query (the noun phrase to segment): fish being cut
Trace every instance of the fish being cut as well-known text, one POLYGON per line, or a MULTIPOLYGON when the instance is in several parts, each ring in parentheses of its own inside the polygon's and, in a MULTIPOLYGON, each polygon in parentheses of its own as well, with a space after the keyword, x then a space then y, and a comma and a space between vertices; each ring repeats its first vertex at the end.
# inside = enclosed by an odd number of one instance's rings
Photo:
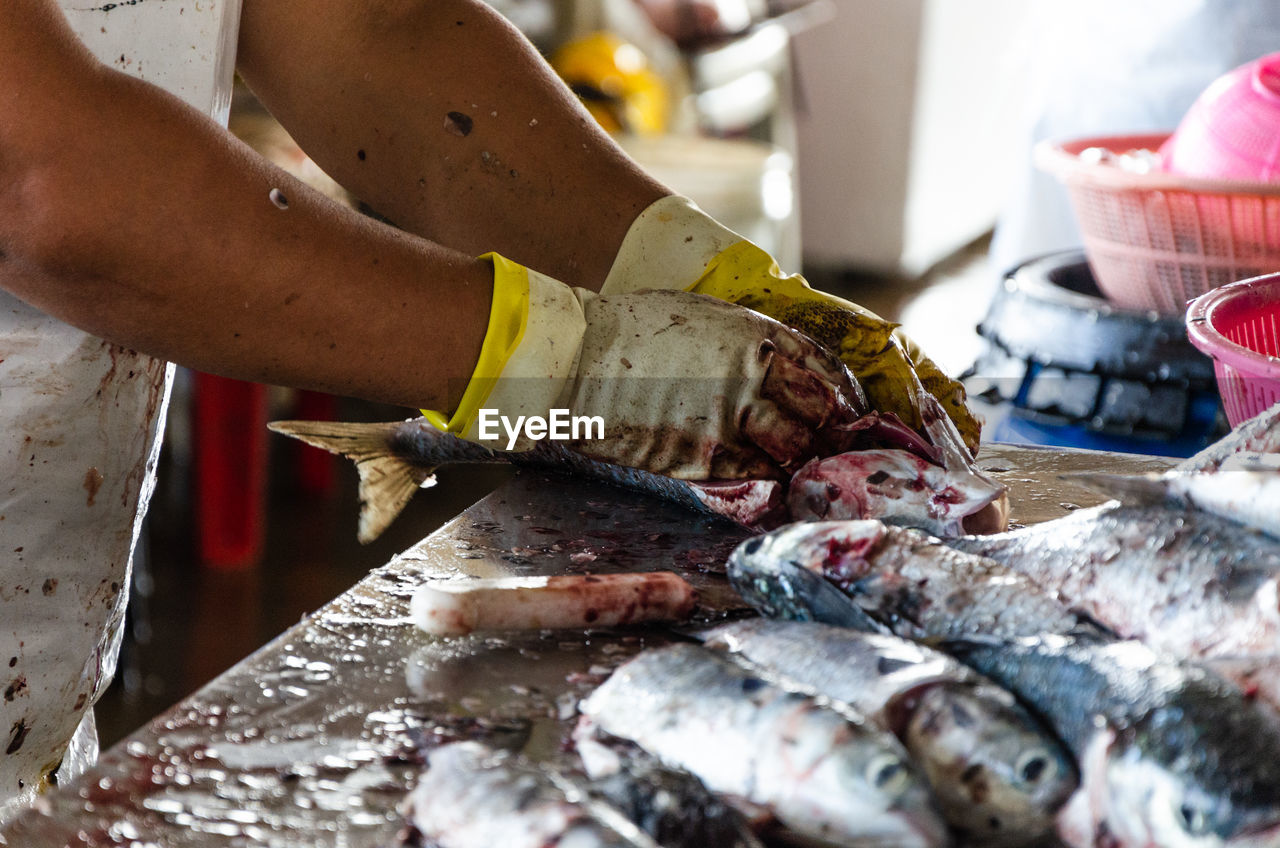
POLYGON ((429 766, 408 799, 405 810, 408 826, 401 844, 434 848, 547 848, 659 848, 655 842, 615 810, 574 795, 544 771, 509 751, 492 749, 478 742, 454 742, 430 753, 429 766))
POLYGON ((615 737, 630 741, 668 765, 690 771, 715 793, 740 799, 770 813, 787 831, 820 844, 908 848, 945 844, 948 836, 928 791, 898 740, 852 713, 774 685, 711 651, 689 643, 644 652, 625 664, 579 705, 583 718, 574 736, 589 774, 596 778, 615 770, 620 757, 604 740, 615 737))
POLYGON ((926 776, 949 824, 965 844, 977 846, 1029 845, 1052 834, 1056 812, 1076 788, 1075 763, 1050 731, 1005 691, 947 655, 899 637, 866 634, 823 624, 752 619, 722 625, 704 634, 704 645, 731 652, 785 687, 846 703, 898 737, 926 776))
POLYGON ((282 421, 270 423, 270 429, 355 461, 360 478, 361 507, 358 536, 361 542, 371 542, 386 529, 418 489, 434 486, 437 467, 456 464, 514 464, 562 471, 648 493, 700 512, 723 515, 747 527, 772 527, 785 512, 782 482, 768 479, 692 482, 593 460, 549 440, 542 440, 529 452, 496 451, 443 432, 423 418, 397 422, 368 424, 364 423, 282 421))
POLYGON ((1089 847, 1274 846, 1280 844, 1280 719, 1272 709, 1242 695, 1237 688, 1196 666, 1163 660, 1141 643, 1080 644, 1056 636, 1010 642, 983 639, 943 643, 942 648, 1012 691, 1046 719, 1075 754, 1081 769, 1081 787, 1059 815, 1059 833, 1071 846, 1089 847))
POLYGON ((946 542, 956 550, 996 560, 1125 637, 1138 638, 1155 648, 1184 658, 1280 652, 1280 540, 1203 511, 1167 505, 1129 506, 1112 502, 1058 519, 991 536, 967 537, 946 542))
MULTIPOLYGON (((794 521, 858 519, 876 519, 918 528, 942 537, 964 535, 966 522, 1005 495, 1005 487, 977 469, 951 420, 932 396, 920 391, 918 405, 924 416, 924 426, 933 446, 931 450, 877 449, 849 452, 811 461, 794 474, 788 488, 787 503, 789 515, 794 521)), ((987 528, 972 526, 971 531, 980 532, 987 528)), ((1003 530, 1003 516, 997 529, 1003 530)))
POLYGON ((937 446, 933 446, 890 415, 868 414, 853 424, 850 438, 870 448, 807 464, 790 481, 770 479, 690 481, 593 460, 559 442, 544 440, 527 452, 501 452, 444 433, 423 418, 379 424, 291 421, 272 422, 271 429, 354 461, 359 472, 361 509, 358 536, 363 543, 375 539, 395 518, 418 489, 434 485, 436 469, 444 465, 510 463, 580 475, 660 497, 697 511, 722 515, 747 528, 765 530, 785 524, 791 517, 785 495, 790 486, 797 492, 791 504, 801 518, 819 517, 818 507, 846 517, 882 517, 956 536, 968 519, 970 532, 996 531, 1005 527, 1004 487, 977 472, 950 420, 932 397, 921 392, 921 408, 935 410, 927 431, 937 446))
POLYGON ((1033 580, 1002 564, 979 556, 966 555, 919 531, 886 525, 877 521, 837 521, 794 524, 744 542, 730 555, 727 571, 731 584, 742 598, 767 617, 809 620, 872 631, 886 631, 908 638, 944 637, 982 634, 1006 637, 1036 635, 1047 631, 1108 638, 1111 634, 1040 588, 1033 580))

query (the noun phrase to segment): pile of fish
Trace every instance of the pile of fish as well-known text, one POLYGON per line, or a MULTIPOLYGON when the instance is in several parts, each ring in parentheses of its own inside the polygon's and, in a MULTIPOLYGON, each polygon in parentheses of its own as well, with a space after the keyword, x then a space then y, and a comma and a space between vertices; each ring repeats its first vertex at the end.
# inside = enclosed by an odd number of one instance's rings
MULTIPOLYGON (((827 846, 1142 846, 1280 846, 1280 410, 1279 405, 1164 475, 1133 477, 1087 475, 1087 482, 1122 500, 998 535, 940 539, 918 530, 873 520, 820 520, 786 526, 740 544, 727 563, 730 583, 763 617, 683 631, 673 645, 645 650, 624 664, 580 703, 571 741, 577 764, 568 768, 528 762, 515 753, 465 741, 437 749, 407 809, 415 844, 452 848, 486 845, 757 847, 763 843, 827 846)), ((809 497, 800 474, 791 481, 793 500, 809 497)))
MULTIPOLYGON (((1126 478, 1089 474, 1086 481, 1121 500, 1000 535, 939 540, 921 532, 871 521, 821 522, 787 527, 743 543, 730 558, 728 576, 741 595, 766 616, 922 640, 1011 692, 1062 741, 1079 771, 1080 786, 1054 815, 1057 836, 1072 846, 1280 845, 1280 496, 1280 409, 1279 405, 1242 425, 1221 442, 1161 475, 1126 478)), ((809 636, 809 654, 821 653, 817 637, 809 636)))
POLYGON ((920 389, 918 403, 924 423, 924 436, 906 426, 892 413, 867 412, 851 424, 847 441, 858 449, 808 462, 788 479, 682 480, 590 459, 589 445, 543 440, 528 452, 502 452, 442 432, 423 417, 401 422, 369 424, 309 421, 273 421, 271 429, 354 461, 359 472, 361 509, 358 539, 370 542, 387 528, 418 489, 433 485, 435 470, 446 465, 507 463, 570 473, 648 493, 701 512, 722 515, 750 529, 767 530, 795 520, 873 518, 920 527, 940 536, 957 536, 968 530, 979 532, 1004 528, 1003 498, 1006 488, 978 470, 952 421, 933 397, 920 389))

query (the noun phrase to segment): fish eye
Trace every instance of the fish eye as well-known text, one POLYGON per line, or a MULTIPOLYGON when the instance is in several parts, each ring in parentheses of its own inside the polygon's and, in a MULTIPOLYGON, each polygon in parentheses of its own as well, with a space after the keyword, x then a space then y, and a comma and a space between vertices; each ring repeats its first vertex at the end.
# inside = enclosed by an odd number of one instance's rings
POLYGON ((1177 821, 1184 831, 1191 835, 1202 835, 1208 832, 1210 823, 1208 814, 1202 809, 1185 800, 1176 809, 1177 821))
POLYGON ((910 781, 910 774, 904 762, 896 756, 889 754, 883 754, 873 758, 866 768, 865 775, 868 782, 877 790, 888 795, 897 795, 905 789, 910 781))
POLYGON ((1052 760, 1047 751, 1043 749, 1033 749, 1022 754, 1015 763, 1015 773, 1021 781, 1027 784, 1035 784, 1052 775, 1052 760))
POLYGON ((757 537, 746 542, 743 549, 746 555, 755 555, 763 545, 763 538, 757 537))

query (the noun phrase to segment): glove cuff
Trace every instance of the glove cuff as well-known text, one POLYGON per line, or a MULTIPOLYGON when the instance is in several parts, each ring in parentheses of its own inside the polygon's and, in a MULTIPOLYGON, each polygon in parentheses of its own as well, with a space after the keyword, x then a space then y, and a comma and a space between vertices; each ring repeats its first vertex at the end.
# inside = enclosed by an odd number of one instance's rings
MULTIPOLYGON (((511 261, 493 252, 481 256, 494 266, 494 288, 489 323, 477 366, 452 417, 435 411, 423 410, 424 416, 438 428, 495 449, 508 449, 508 438, 501 427, 490 427, 489 438, 480 438, 481 409, 493 409, 513 422, 518 416, 546 416, 550 410, 564 404, 570 391, 586 326, 582 305, 575 291, 563 283, 511 261)), ((521 436, 514 445, 514 450, 528 450, 534 443, 521 436)))
POLYGON ((728 247, 744 240, 741 236, 720 224, 700 209, 687 197, 671 195, 654 202, 639 215, 629 228, 601 290, 601 294, 621 294, 646 289, 687 289, 702 276, 708 264, 728 247))

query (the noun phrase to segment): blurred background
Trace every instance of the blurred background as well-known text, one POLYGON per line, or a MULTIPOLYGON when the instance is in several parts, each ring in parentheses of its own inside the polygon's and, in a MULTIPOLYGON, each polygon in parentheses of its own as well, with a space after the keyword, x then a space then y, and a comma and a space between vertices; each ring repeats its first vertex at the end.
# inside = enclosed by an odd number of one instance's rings
MULTIPOLYGON (((1118 302, 1098 289, 1062 179, 1035 167, 1034 146, 1044 140, 1172 131, 1206 86, 1225 72, 1280 46, 1280 11, 1268 0, 836 0, 490 0, 527 34, 598 119, 643 166, 815 284, 901 322, 947 373, 963 378, 986 421, 985 440, 1188 456, 1224 427, 1211 361, 1187 343, 1180 314, 1118 302)), ((413 411, 184 373, 175 387, 159 481, 136 564, 129 630, 116 682, 98 712, 105 747, 232 665, 507 479, 508 469, 447 469, 434 489, 421 493, 384 538, 366 548, 355 544, 356 478, 348 464, 266 433, 268 418, 400 419, 413 411)), ((317 168, 245 90, 236 92, 230 129, 261 153, 343 203, 360 206, 317 168)), ((1266 235, 1280 246, 1280 213, 1266 235)))

